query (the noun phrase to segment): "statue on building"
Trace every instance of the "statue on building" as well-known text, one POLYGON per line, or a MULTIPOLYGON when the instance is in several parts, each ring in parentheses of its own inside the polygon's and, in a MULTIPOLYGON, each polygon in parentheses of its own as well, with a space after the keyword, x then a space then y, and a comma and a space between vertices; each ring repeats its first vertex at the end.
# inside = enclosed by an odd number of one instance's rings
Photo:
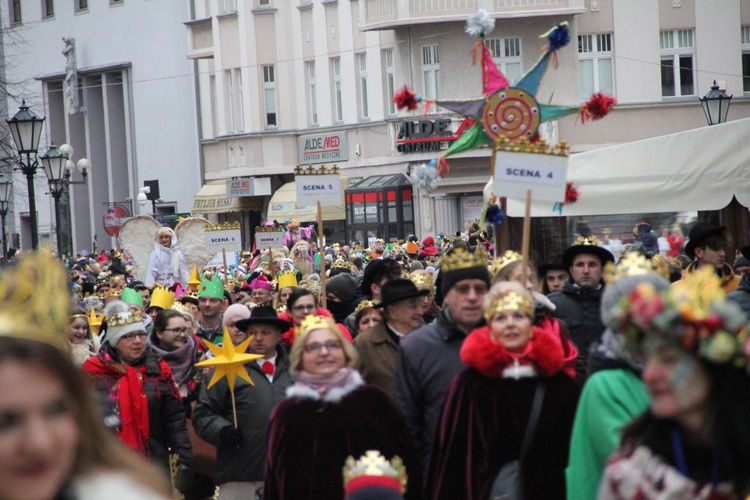
POLYGON ((64 91, 67 111, 70 115, 77 113, 79 109, 78 88, 78 80, 76 59, 75 38, 62 37, 65 46, 62 53, 66 58, 66 63, 64 83, 64 91))

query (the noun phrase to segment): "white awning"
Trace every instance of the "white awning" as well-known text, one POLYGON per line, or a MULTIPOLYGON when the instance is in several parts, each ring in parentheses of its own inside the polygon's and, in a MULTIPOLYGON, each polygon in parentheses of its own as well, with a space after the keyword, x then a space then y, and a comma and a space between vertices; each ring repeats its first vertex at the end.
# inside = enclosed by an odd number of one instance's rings
MULTIPOLYGON (((614 146, 572 155, 569 160, 568 180, 576 185, 580 195, 577 203, 563 207, 565 216, 718 210, 728 205, 734 196, 746 207, 750 206, 750 118, 726 123, 614 146)), ((553 216, 552 203, 532 201, 532 216, 553 216)), ((508 214, 518 218, 524 216, 524 200, 508 199, 508 214)), ((485 189, 486 195, 492 188, 491 179, 485 189)))
MULTIPOLYGON (((269 203, 267 220, 275 220, 282 221, 286 218, 293 218, 301 222, 313 222, 317 220, 317 205, 305 206, 301 206, 296 204, 297 195, 295 182, 289 182, 284 185, 273 194, 269 203)), ((341 187, 341 204, 336 206, 325 206, 321 207, 323 221, 345 220, 346 216, 344 206, 344 191, 348 183, 348 179, 342 176, 341 187)))
POLYGON ((194 198, 194 202, 192 213, 204 214, 233 212, 244 211, 259 211, 262 207, 261 197, 228 197, 226 191, 226 181, 210 181, 203 185, 194 198))

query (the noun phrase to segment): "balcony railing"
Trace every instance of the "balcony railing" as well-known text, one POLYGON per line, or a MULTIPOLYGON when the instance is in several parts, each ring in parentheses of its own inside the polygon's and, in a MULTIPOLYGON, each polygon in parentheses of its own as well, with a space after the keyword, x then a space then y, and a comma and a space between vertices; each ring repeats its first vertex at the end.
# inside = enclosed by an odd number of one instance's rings
POLYGON ((387 29, 431 22, 445 22, 460 21, 479 9, 484 9, 497 17, 517 17, 547 15, 566 15, 586 12, 585 0, 365 0, 365 19, 362 30, 387 29))
POLYGON ((187 23, 189 44, 188 51, 188 58, 192 59, 209 58, 213 58, 213 43, 212 20, 208 18, 187 23))

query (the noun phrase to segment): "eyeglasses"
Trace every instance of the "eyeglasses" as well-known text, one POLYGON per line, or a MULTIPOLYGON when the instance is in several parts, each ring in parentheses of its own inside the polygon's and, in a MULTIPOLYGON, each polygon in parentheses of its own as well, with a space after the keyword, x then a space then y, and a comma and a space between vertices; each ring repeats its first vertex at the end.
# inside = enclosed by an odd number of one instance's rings
POLYGON ((132 341, 136 339, 137 338, 142 340, 146 338, 147 334, 144 332, 136 332, 128 334, 127 334, 120 338, 123 340, 132 341))
POLYGON ((183 327, 184 328, 165 328, 162 330, 172 332, 175 334, 186 334, 188 331, 188 329, 183 327))
POLYGON ((306 345, 304 348, 307 353, 319 353, 324 347, 328 352, 332 351, 337 350, 342 348, 340 341, 330 340, 323 343, 317 343, 317 342, 306 345))
POLYGON ((291 309, 298 312, 313 310, 316 309, 316 305, 296 305, 291 309))

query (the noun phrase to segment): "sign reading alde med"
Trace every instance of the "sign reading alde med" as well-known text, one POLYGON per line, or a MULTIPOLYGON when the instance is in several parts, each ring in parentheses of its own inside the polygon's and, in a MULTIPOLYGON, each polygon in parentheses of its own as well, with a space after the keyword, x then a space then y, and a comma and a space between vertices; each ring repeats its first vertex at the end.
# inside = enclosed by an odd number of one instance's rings
POLYGON ((297 175, 295 178, 297 193, 297 205, 315 206, 319 200, 321 206, 341 205, 341 177, 336 173, 335 175, 297 175))
POLYGON ((348 160, 348 145, 346 133, 342 131, 332 133, 303 135, 298 137, 299 164, 305 164, 328 163, 348 160))

